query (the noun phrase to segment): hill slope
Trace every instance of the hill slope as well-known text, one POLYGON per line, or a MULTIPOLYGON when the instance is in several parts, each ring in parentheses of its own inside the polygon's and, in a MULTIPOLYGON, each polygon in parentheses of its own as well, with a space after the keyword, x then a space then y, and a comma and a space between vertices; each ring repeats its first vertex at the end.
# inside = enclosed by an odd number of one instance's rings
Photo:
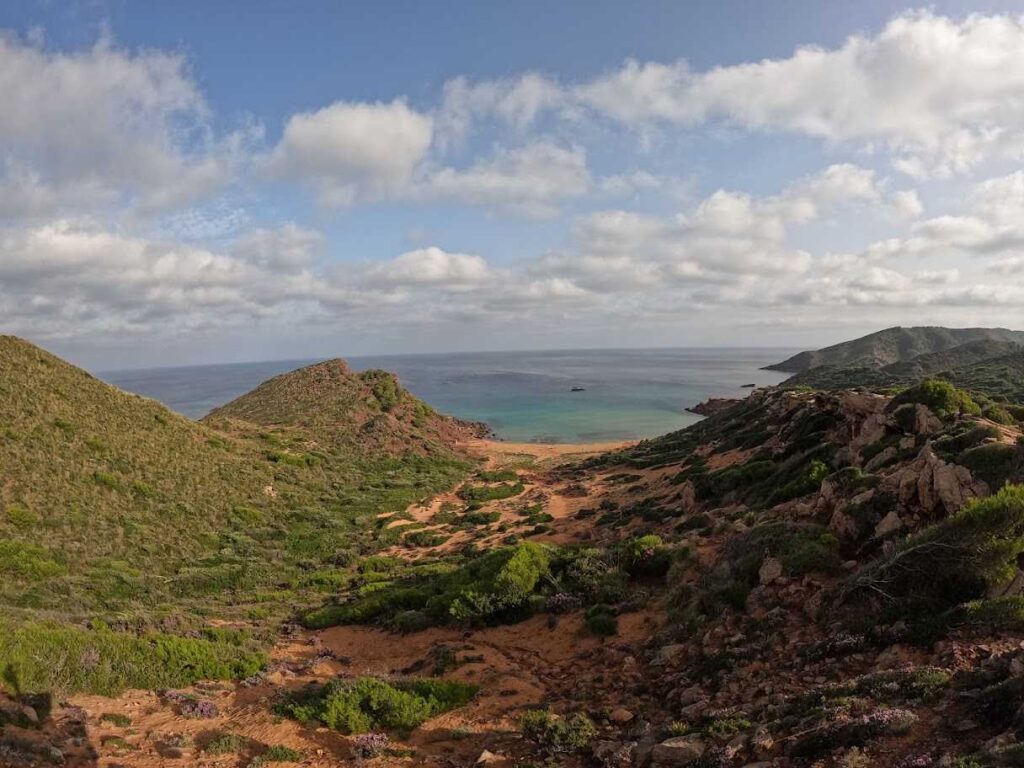
MULTIPOLYGON (((466 469, 441 427, 451 421, 430 412, 419 427, 412 423, 426 406, 408 403, 409 422, 387 415, 386 438, 364 449, 353 440, 324 451, 319 416, 302 415, 324 399, 303 377, 288 379, 279 403, 288 427, 230 421, 230 432, 188 420, 156 402, 123 392, 18 338, 0 336, 0 594, 0 603, 34 611, 44 607, 72 617, 100 610, 151 614, 185 602, 232 601, 242 607, 261 586, 288 587, 300 567, 315 567, 356 549, 372 550, 381 532, 375 524, 377 513, 398 510, 432 492, 449 487, 466 469), (389 443, 407 437, 418 446, 412 455, 392 450, 389 443)), ((330 434, 356 436, 382 415, 366 407, 367 416, 349 422, 345 412, 325 410, 332 419, 330 434)), ((381 375, 351 384, 360 395, 385 378, 381 375)), ((407 396, 399 395, 399 411, 405 418, 407 396)))
POLYGON ((347 447, 367 451, 413 452, 424 453, 439 449, 450 449, 456 441, 473 435, 477 427, 440 414, 404 389, 393 374, 379 369, 353 373, 342 359, 332 359, 277 376, 265 382, 252 391, 213 411, 203 420, 213 425, 227 420, 239 420, 263 426, 300 429, 314 439, 334 449, 347 447))
POLYGON ((893 327, 853 340, 830 346, 819 350, 802 352, 784 361, 767 367, 767 369, 795 373, 825 365, 841 367, 881 367, 903 361, 907 361, 924 354, 944 351, 970 342, 990 340, 1024 344, 1024 331, 1015 331, 998 328, 993 329, 979 328, 955 329, 936 327, 893 327))

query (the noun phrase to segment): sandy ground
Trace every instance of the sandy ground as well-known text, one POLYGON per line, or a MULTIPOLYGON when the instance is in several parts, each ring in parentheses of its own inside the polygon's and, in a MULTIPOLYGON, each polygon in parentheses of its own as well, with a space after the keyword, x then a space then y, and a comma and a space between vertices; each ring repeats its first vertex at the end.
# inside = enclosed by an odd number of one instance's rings
MULTIPOLYGON (((468 631, 455 628, 436 628, 405 636, 371 627, 350 626, 286 636, 275 646, 267 679, 254 687, 223 683, 197 687, 192 691, 216 703, 220 715, 208 720, 186 720, 152 691, 131 691, 115 699, 78 695, 69 702, 85 711, 86 740, 100 757, 68 761, 69 766, 152 768, 167 766, 244 766, 267 745, 286 745, 305 754, 302 765, 319 767, 357 765, 348 738, 325 728, 309 728, 275 715, 271 708, 278 692, 341 676, 434 675, 438 657, 455 658, 444 676, 480 685, 481 691, 468 706, 430 720, 397 745, 415 750, 413 756, 376 758, 369 766, 472 766, 484 749, 510 756, 523 749, 515 727, 517 714, 529 706, 592 708, 621 705, 621 700, 607 699, 619 684, 643 689, 637 659, 644 643, 660 628, 660 613, 645 611, 622 615, 618 636, 606 641, 585 634, 581 613, 554 618, 542 614, 515 625, 468 631), (250 739, 253 745, 242 754, 215 756, 202 751, 213 736, 227 731, 250 739), (114 725, 111 714, 129 717, 130 725, 114 725)), ((577 511, 613 495, 628 500, 629 489, 609 482, 605 474, 588 475, 586 488, 547 470, 561 463, 624 447, 630 443, 565 445, 479 441, 469 446, 492 467, 519 465, 526 490, 520 496, 484 506, 501 510, 501 521, 521 520, 513 509, 539 502, 552 517, 552 532, 532 540, 562 542, 585 540, 594 535, 593 519, 573 519, 577 511)), ((441 495, 391 523, 428 522, 446 502, 457 502, 455 492, 441 495)), ((473 532, 458 532, 444 545, 426 551, 397 547, 392 551, 411 557, 434 556, 474 538, 473 532)), ((497 545, 505 534, 475 534, 479 546, 497 545)), ((658 481, 657 472, 647 472, 644 479, 658 481)))

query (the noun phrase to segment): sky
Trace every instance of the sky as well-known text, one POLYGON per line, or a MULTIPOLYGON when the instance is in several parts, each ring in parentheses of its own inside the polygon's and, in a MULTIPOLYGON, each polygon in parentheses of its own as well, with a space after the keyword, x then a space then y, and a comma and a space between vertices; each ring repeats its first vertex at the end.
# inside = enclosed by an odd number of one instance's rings
POLYGON ((92 369, 343 355, 547 348, 695 346, 817 347, 892 325, 1024 326, 1024 3, 827 3, 807 1, 583 2, 168 2, 7 0, 0 10, 0 332, 18 334, 92 369))

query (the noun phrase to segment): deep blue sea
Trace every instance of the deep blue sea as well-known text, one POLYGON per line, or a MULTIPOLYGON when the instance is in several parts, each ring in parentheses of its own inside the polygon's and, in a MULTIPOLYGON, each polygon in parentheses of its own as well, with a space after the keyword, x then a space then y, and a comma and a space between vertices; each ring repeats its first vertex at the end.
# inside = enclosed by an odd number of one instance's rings
MULTIPOLYGON (((442 412, 488 423, 500 438, 512 441, 586 442, 653 437, 700 420, 683 409, 707 398, 745 393, 744 384, 768 385, 780 382, 786 375, 759 369, 763 366, 784 359, 799 350, 681 348, 675 349, 551 351, 408 355, 347 358, 353 369, 382 368, 396 373, 408 389, 442 412), (582 387, 585 391, 571 392, 572 387, 582 387)), ((158 400, 186 416, 198 418, 271 377, 316 361, 297 360, 114 371, 97 374, 103 379, 123 389, 158 400)))

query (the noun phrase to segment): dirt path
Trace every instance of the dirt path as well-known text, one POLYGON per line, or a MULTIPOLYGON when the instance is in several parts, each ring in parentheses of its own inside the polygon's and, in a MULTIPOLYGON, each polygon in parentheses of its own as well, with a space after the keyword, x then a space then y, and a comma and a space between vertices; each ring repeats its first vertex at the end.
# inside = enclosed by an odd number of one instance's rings
MULTIPOLYGON (((377 758, 371 765, 471 766, 484 750, 513 755, 523 744, 516 734, 516 717, 525 707, 541 705, 599 709, 617 706, 640 706, 641 673, 637 660, 646 641, 660 628, 659 612, 643 611, 622 615, 617 636, 607 642, 584 632, 582 615, 536 616, 518 624, 468 631, 456 628, 436 628, 405 635, 365 626, 347 626, 286 636, 273 650, 266 679, 251 687, 226 683, 197 687, 193 692, 217 704, 218 716, 202 720, 186 720, 153 692, 131 691, 115 699, 92 696, 75 696, 70 703, 84 710, 89 741, 99 753, 99 762, 77 764, 108 768, 156 768, 164 766, 244 766, 266 746, 288 746, 304 754, 302 766, 354 766, 350 739, 326 728, 309 728, 275 715, 271 709, 277 693, 341 676, 441 675, 480 686, 480 693, 469 705, 430 720, 397 745, 414 751, 411 756, 377 758), (211 755, 203 749, 216 734, 234 733, 252 742, 240 754, 211 755)), ((559 464, 628 445, 623 443, 584 445, 522 444, 475 440, 470 448, 483 457, 488 468, 520 467, 523 494, 482 505, 481 512, 500 511, 499 521, 480 530, 458 530, 441 546, 418 549, 396 546, 387 552, 407 557, 438 556, 471 540, 484 547, 500 544, 507 531, 522 523, 521 508, 539 503, 550 517, 549 532, 532 540, 564 543, 590 538, 595 527, 591 519, 575 519, 580 510, 612 495, 628 496, 628 488, 616 486, 599 473, 587 476, 586 485, 553 471, 559 464)), ((466 504, 452 491, 396 517, 389 525, 424 523, 428 530, 448 531, 448 526, 431 522, 447 505, 466 504)))

